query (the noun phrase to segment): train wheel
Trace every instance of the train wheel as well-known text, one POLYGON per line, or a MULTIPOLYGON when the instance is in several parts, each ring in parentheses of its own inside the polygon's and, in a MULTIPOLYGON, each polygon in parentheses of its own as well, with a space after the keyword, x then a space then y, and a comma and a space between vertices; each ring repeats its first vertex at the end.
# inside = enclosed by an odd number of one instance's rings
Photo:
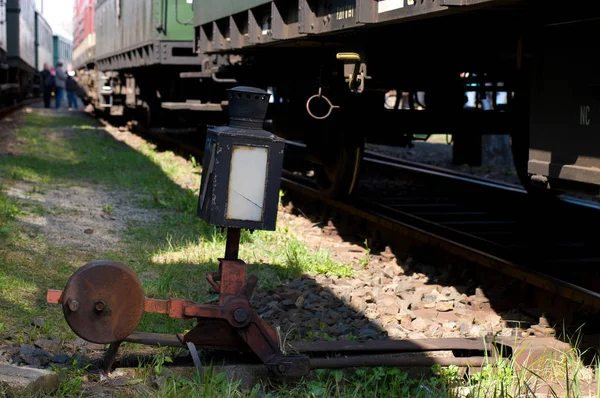
POLYGON ((352 139, 349 140, 339 139, 337 145, 322 145, 325 150, 319 157, 320 164, 316 166, 315 173, 317 184, 321 193, 330 198, 341 198, 352 194, 356 187, 364 150, 364 140, 352 139))

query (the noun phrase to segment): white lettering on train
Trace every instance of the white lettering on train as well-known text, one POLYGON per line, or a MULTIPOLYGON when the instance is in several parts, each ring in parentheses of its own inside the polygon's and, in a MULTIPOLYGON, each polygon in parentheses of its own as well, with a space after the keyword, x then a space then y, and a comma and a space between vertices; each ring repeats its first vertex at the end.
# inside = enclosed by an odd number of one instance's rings
POLYGON ((585 126, 589 126, 590 124, 590 114, 589 116, 590 110, 590 106, 588 105, 583 105, 581 106, 580 107, 580 125, 585 126))

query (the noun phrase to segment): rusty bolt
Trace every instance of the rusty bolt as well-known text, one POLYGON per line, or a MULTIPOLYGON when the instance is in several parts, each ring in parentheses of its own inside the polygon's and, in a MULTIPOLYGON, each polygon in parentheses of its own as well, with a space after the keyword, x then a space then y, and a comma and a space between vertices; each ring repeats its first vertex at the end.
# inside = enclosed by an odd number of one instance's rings
POLYGON ((239 308, 235 310, 233 316, 235 321, 241 323, 247 320, 247 313, 243 308, 239 308))
POLYGON ((74 312, 78 310, 79 308, 79 302, 75 300, 70 298, 67 300, 67 304, 70 310, 74 312))
POLYGON ((97 301, 94 306, 95 306, 96 311, 100 312, 104 310, 105 308, 105 304, 104 302, 100 300, 101 301, 97 301))
POLYGON ((284 374, 286 370, 286 366, 283 364, 279 364, 278 367, 279 372, 282 374, 284 374))

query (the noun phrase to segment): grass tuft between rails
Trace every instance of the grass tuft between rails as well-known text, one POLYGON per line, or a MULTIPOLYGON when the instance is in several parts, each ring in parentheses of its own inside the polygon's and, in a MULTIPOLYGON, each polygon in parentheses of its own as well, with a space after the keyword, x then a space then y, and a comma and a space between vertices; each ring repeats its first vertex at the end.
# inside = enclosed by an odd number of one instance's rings
MULTIPOLYGON (((108 259, 121 262, 132 268, 140 278, 147 297, 161 298, 178 297, 206 303, 216 300, 204 278, 205 272, 217 270, 217 259, 224 253, 225 233, 200 221, 195 215, 201 171, 195 160, 185 161, 171 152, 162 152, 153 145, 133 136, 113 130, 111 135, 92 118, 42 116, 34 112, 24 115, 22 124, 16 134, 18 138, 17 155, 0 157, 0 338, 10 338, 6 342, 29 344, 41 337, 57 337, 68 342, 76 337, 67 326, 60 308, 44 303, 47 288, 62 288, 74 270, 89 261, 108 259), (158 212, 159 216, 144 222, 132 218, 126 221, 126 230, 118 232, 121 245, 78 250, 48 241, 43 228, 20 223, 21 216, 37 217, 43 221, 59 215, 81 215, 81 210, 48 205, 30 198, 16 199, 10 194, 11 186, 30 184, 32 194, 44 196, 51 192, 77 186, 128 195, 138 208, 158 212), (44 319, 42 326, 32 326, 32 320, 38 316, 44 319)), ((470 397, 514 397, 528 396, 546 381, 554 380, 561 389, 555 396, 586 396, 586 386, 578 381, 588 369, 582 363, 577 352, 553 362, 543 371, 519 369, 510 362, 485 366, 481 372, 462 377, 457 367, 434 367, 428 376, 416 376, 395 368, 378 368, 351 370, 318 370, 310 377, 294 382, 277 382, 273 380, 247 388, 211 367, 202 376, 189 379, 169 374, 164 367, 181 352, 171 349, 157 349, 158 355, 149 363, 140 363, 135 378, 125 386, 121 396, 148 396, 140 385, 153 386, 153 396, 164 397, 470 397)), ((300 233, 280 224, 277 231, 243 231, 240 256, 259 277, 259 289, 273 288, 305 273, 349 277, 353 275, 353 266, 337 262, 327 251, 310 249, 303 243, 300 233)), ((59 390, 51 396, 70 397, 81 396, 82 388, 92 377, 79 362, 73 361, 66 366, 55 368, 61 379, 59 390)), ((180 333, 194 326, 194 322, 177 320, 156 314, 146 314, 137 330, 164 333, 180 333)), ((97 211, 115 218, 122 216, 118 205, 103 202, 97 211)), ((125 343, 125 350, 137 350, 141 346, 125 343)))

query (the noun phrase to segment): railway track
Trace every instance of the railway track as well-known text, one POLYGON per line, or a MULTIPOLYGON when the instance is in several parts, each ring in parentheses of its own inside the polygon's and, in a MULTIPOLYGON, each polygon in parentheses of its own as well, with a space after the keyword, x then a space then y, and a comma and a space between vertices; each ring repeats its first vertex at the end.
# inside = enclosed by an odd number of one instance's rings
POLYGON ((337 213, 352 217, 354 224, 358 219, 371 226, 371 231, 387 230, 392 241, 399 241, 399 235, 419 244, 518 279, 547 293, 567 299, 575 306, 581 306, 594 311, 600 309, 600 293, 592 267, 600 263, 600 256, 594 242, 575 220, 587 220, 592 226, 600 213, 598 204, 570 197, 551 198, 545 202, 533 201, 522 187, 398 159, 367 151, 363 159, 367 176, 376 175, 375 180, 385 176, 383 184, 365 180, 352 198, 344 201, 337 201, 322 197, 310 180, 285 171, 281 188, 294 193, 294 201, 299 195, 318 201, 337 213), (416 186, 398 185, 398 181, 419 181, 416 186))

